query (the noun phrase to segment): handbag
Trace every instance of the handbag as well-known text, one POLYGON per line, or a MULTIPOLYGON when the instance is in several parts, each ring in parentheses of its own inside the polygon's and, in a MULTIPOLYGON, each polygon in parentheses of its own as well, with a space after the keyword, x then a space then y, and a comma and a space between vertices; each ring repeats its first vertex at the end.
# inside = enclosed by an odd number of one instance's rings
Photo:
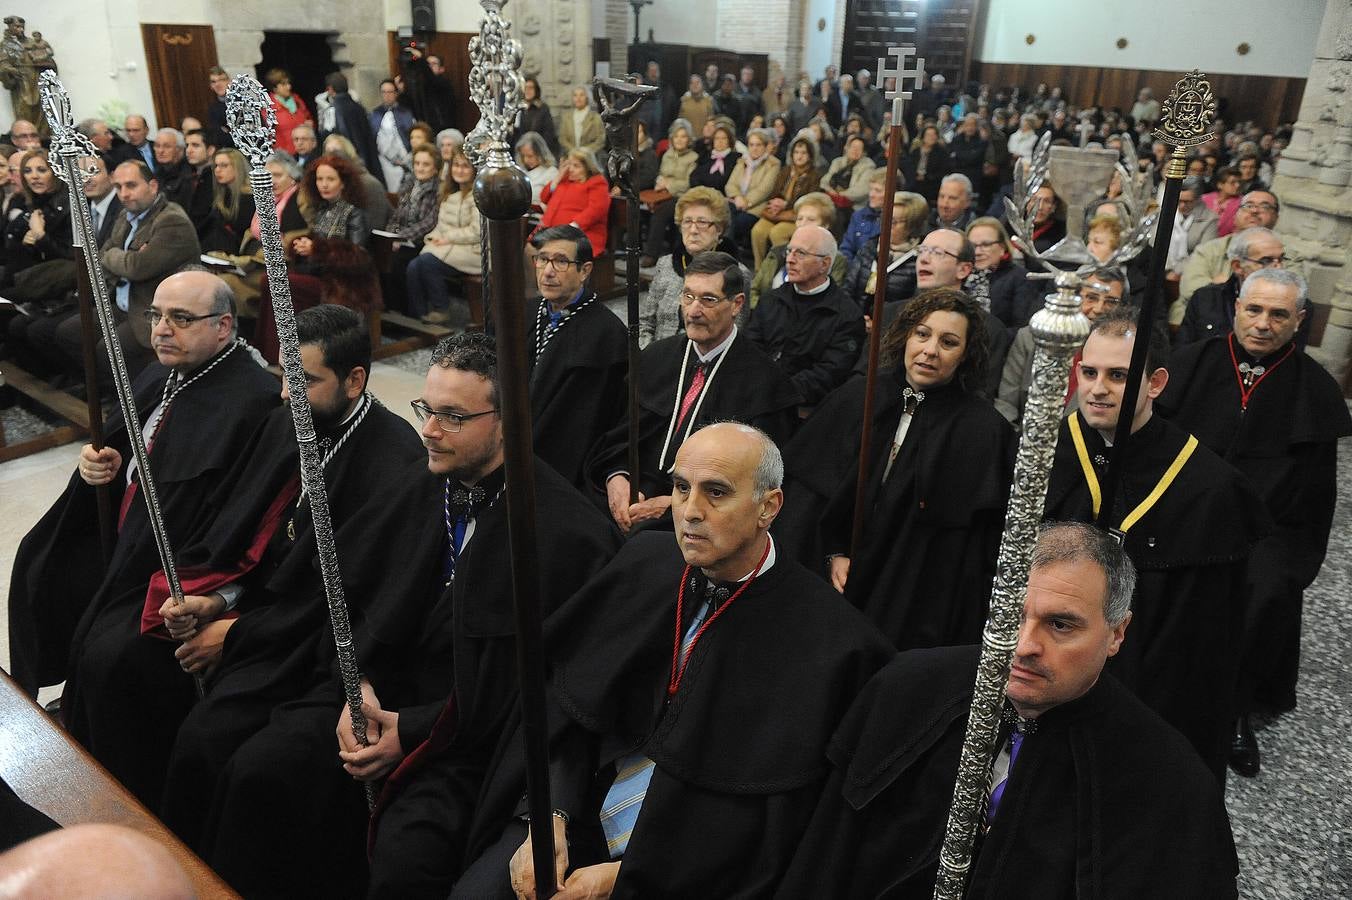
POLYGON ((664 189, 651 189, 642 191, 639 194, 640 202, 646 205, 651 209, 662 203, 671 200, 673 195, 668 191, 664 189))

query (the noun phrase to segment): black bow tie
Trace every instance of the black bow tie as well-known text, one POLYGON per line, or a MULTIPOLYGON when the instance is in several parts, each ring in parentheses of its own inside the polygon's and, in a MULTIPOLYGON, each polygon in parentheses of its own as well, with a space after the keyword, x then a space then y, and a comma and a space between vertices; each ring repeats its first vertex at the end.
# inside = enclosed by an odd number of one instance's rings
POLYGON ((689 589, 703 597, 704 601, 714 608, 721 606, 732 594, 735 590, 736 586, 708 580, 699 572, 690 577, 689 589))
POLYGON ((458 511, 463 510, 471 518, 474 511, 484 501, 486 494, 482 488, 477 485, 469 488, 458 488, 452 492, 450 501, 452 509, 458 511))
POLYGON ((1039 723, 1034 719, 1027 719, 1019 715, 1012 705, 1006 705, 1001 712, 1001 721, 1014 731, 1026 736, 1036 732, 1039 723))

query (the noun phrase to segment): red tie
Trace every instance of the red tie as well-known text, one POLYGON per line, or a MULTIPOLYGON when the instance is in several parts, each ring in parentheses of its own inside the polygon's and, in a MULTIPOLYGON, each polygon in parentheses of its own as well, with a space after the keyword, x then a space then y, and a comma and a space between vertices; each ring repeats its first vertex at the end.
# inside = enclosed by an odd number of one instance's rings
POLYGON ((692 407, 699 396, 705 383, 705 364, 697 364, 693 378, 682 400, 676 428, 679 431, 692 407))

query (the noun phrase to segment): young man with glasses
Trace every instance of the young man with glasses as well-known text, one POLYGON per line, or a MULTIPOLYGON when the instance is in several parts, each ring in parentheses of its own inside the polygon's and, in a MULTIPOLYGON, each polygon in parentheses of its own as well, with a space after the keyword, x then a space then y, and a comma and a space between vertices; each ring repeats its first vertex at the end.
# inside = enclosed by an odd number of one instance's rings
POLYGON ((581 490, 586 484, 585 457, 598 438, 614 426, 623 414, 628 366, 628 342, 626 326, 599 301, 589 282, 594 249, 583 231, 575 226, 559 225, 538 231, 531 239, 536 279, 541 297, 530 318, 527 342, 534 444, 538 456, 581 490))
POLYGON ((741 333, 736 323, 745 302, 747 286, 743 269, 733 256, 715 250, 696 254, 686 267, 681 299, 684 332, 649 344, 642 353, 639 372, 639 474, 628 471, 628 418, 627 414, 599 441, 587 460, 587 473, 597 489, 604 491, 611 516, 624 532, 647 522, 669 522, 672 486, 670 471, 677 451, 688 436, 703 425, 728 419, 752 424, 780 442, 786 439, 796 422, 800 396, 780 367, 741 333), (631 479, 638 478, 638 503, 630 503, 631 479))
POLYGON ((784 284, 762 296, 747 325, 747 337, 777 362, 799 394, 803 405, 813 406, 848 378, 866 334, 858 306, 829 275, 837 250, 836 241, 827 229, 814 225, 798 227, 789 242, 786 258, 787 276, 784 284))
MULTIPOLYGON (((79 672, 67 672, 67 659, 78 659, 79 634, 92 634, 93 617, 119 608, 127 624, 137 620, 146 582, 161 567, 127 430, 116 416, 109 422, 102 450, 86 444, 66 491, 23 541, 17 555, 9 602, 12 672, 29 691, 66 680, 71 696, 80 689, 79 672), (116 524, 115 543, 108 569, 102 567, 95 487, 107 485, 116 524)), ((221 279, 201 270, 178 273, 161 282, 150 310, 157 320, 152 330, 157 362, 148 366, 132 384, 139 414, 138 435, 146 447, 169 540, 176 546, 185 540, 226 472, 237 460, 257 426, 277 402, 277 383, 234 338, 234 295, 221 279)), ((159 797, 147 795, 142 798, 154 804, 159 797)))
MULTIPOLYGON (((1227 333, 1234 328, 1236 303, 1245 280, 1259 270, 1286 267, 1287 261, 1282 238, 1267 228, 1255 226, 1233 235, 1230 240, 1226 253, 1230 276, 1226 281, 1202 286, 1189 299, 1183 319, 1174 337, 1174 345, 1181 346, 1227 333)), ((1305 316, 1299 324, 1295 339, 1298 348, 1303 349, 1308 339, 1313 317, 1305 316)))

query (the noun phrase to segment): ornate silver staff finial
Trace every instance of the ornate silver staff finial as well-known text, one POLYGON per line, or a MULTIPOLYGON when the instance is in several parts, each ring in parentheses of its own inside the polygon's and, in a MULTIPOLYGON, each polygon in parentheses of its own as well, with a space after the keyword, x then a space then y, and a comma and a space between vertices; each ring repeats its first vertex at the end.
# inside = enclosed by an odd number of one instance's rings
MULTIPOLYGON (((246 75, 233 78, 226 93, 227 127, 237 146, 250 162, 250 181, 253 188, 282 363, 299 454, 302 489, 309 506, 342 685, 355 736, 361 745, 367 745, 367 722, 362 710, 361 680, 340 571, 320 452, 309 401, 272 180, 264 165, 274 150, 276 117, 266 92, 255 78, 246 75)), ((366 783, 367 803, 374 805, 374 784, 366 783)))
POLYGON ((1089 321, 1080 311, 1078 275, 1064 271, 1055 277, 1056 292, 1047 297, 1045 307, 1033 316, 1030 325, 1036 348, 1032 376, 990 604, 951 807, 940 854, 940 866, 934 894, 935 900, 958 900, 963 896, 979 822, 985 814, 991 769, 1013 652, 1016 646, 1033 549, 1042 517, 1073 355, 1089 336, 1089 321))
MULTIPOLYGON (((81 191, 86 180, 97 173, 97 167, 91 163, 81 168, 78 161, 98 157, 98 151, 90 139, 73 128, 74 119, 68 94, 54 71, 45 69, 39 76, 40 101, 51 132, 50 152, 53 156, 76 161, 71 171, 76 177, 76 183, 68 184, 73 191, 81 191)), ((68 181, 65 166, 53 166, 54 173, 64 181, 68 181)))
POLYGON ((505 143, 516 123, 517 113, 524 105, 524 82, 519 73, 522 57, 521 44, 510 37, 511 24, 502 18, 501 10, 507 0, 480 0, 485 12, 478 36, 470 39, 468 51, 473 64, 469 76, 471 98, 480 111, 480 123, 473 131, 485 136, 493 143, 505 143))

